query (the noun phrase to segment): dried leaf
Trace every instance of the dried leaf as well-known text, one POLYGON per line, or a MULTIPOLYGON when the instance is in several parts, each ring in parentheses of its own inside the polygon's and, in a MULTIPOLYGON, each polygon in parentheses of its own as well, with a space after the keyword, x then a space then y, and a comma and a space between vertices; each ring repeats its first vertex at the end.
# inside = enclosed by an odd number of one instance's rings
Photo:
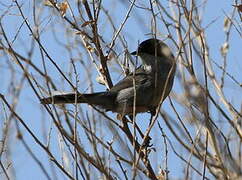
POLYGON ((237 7, 241 13, 242 11, 242 4, 237 7))
POLYGON ((84 27, 90 24, 94 24, 95 23, 94 19, 93 21, 87 21, 82 24, 81 27, 84 27))
POLYGON ((58 6, 62 16, 66 16, 65 15, 68 8, 68 3, 66 2, 61 2, 63 3, 59 3, 58 6))
POLYGON ((103 70, 102 65, 100 65, 99 70, 103 75, 104 73, 104 68, 103 70))
POLYGON ((78 35, 85 35, 84 31, 79 31, 74 34, 78 35))
MULTIPOLYGON (((68 8, 68 3, 66 2, 61 2, 63 3, 58 3, 57 6, 62 16, 65 16, 66 12, 68 8)), ((56 6, 56 1, 54 0, 45 0, 44 3, 45 6, 54 7, 55 4, 56 6)))
POLYGON ((45 6, 54 7, 53 4, 54 3, 55 5, 55 1, 53 0, 45 0, 44 3, 45 6))
POLYGON ((123 115, 121 114, 117 114, 116 118, 121 121, 123 117, 123 115))
POLYGON ((233 6, 237 8, 238 8, 239 11, 242 12, 242 4, 238 5, 231 5, 233 6))
POLYGON ((116 55, 112 50, 108 55, 106 59, 108 60, 106 61, 110 61, 116 57, 116 55))
POLYGON ((89 45, 85 47, 89 50, 87 51, 89 51, 93 53, 95 50, 91 45, 89 45))
POLYGON ((100 84, 105 85, 105 80, 103 76, 98 76, 97 78, 96 76, 96 81, 100 84))
POLYGON ((230 19, 226 17, 224 20, 224 31, 228 31, 228 29, 230 25, 230 19))
POLYGON ((22 133, 18 132, 20 133, 17 133, 17 139, 22 139, 23 137, 22 133))
POLYGON ((220 49, 222 57, 223 56, 224 56, 228 53, 229 47, 229 46, 228 42, 225 42, 220 49))

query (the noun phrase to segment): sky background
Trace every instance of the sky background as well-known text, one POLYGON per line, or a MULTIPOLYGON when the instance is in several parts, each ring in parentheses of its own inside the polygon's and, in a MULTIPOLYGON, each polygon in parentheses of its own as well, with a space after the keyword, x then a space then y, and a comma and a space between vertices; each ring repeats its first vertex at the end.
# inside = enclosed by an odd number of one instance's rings
MULTIPOLYGON (((48 52, 64 72, 67 72, 72 68, 69 60, 71 58, 65 47, 56 44, 56 38, 64 44, 75 40, 77 36, 71 28, 68 33, 73 34, 67 38, 67 33, 61 22, 61 18, 54 13, 54 9, 44 6, 40 0, 37 3, 41 11, 42 26, 41 41, 48 52)), ((202 24, 206 29, 206 35, 212 59, 220 65, 223 63, 220 51, 221 46, 225 41, 225 34, 223 30, 225 16, 231 14, 233 1, 208 1, 204 8, 201 2, 203 20, 202 24)), ((38 137, 45 142, 46 139, 43 136, 50 126, 54 126, 44 109, 40 104, 38 99, 35 95, 26 80, 23 85, 24 87, 21 93, 17 111, 19 114, 38 137)), ((40 180, 45 179, 40 169, 26 151, 20 142, 16 137, 16 132, 13 128, 9 137, 12 161, 16 171, 16 179, 21 180, 31 179, 40 180)), ((131 52, 136 49, 138 42, 142 41, 149 38, 150 29, 149 28, 151 15, 146 10, 136 8, 135 7, 122 31, 128 46, 128 50, 131 52), (140 18, 133 18, 135 16, 140 18)), ((228 62, 227 71, 236 79, 241 83, 242 79, 241 73, 242 67, 241 55, 242 45, 241 38, 233 27, 229 41, 230 45, 228 55, 228 62)), ((0 82, 2 82, 2 86, 0 86, 0 93, 6 96, 7 100, 11 101, 12 97, 9 93, 8 85, 9 79, 16 79, 17 83, 21 77, 22 72, 16 64, 11 62, 12 66, 16 71, 14 75, 9 73, 9 64, 10 60, 0 53, 0 82)), ((16 7, 13 6, 2 19, 1 22, 9 39, 13 40, 17 31, 23 22, 16 7)), ((126 1, 115 1, 103 0, 103 7, 109 11, 115 21, 115 26, 118 27, 123 20, 127 12, 129 5, 126 1)), ((24 24, 19 33, 17 38, 13 43, 16 51, 23 55, 27 55, 26 50, 31 47, 32 37, 24 24)), ((242 100, 241 92, 241 87, 235 85, 228 79, 226 79, 226 86, 224 90, 226 97, 234 104, 237 109, 240 109, 242 100)), ((26 141, 34 153, 46 166, 49 165, 46 153, 34 142, 32 137, 28 133, 23 130, 23 135, 26 141)), ((170 172, 170 177, 178 178, 184 174, 183 170, 184 164, 179 161, 176 161, 177 157, 170 154, 168 164, 170 172)), ((58 82, 58 90, 63 91, 70 92, 71 88, 66 83, 62 83, 60 75, 50 62, 47 62, 47 70, 50 76, 58 82)), ((87 75, 80 65, 77 64, 79 81, 80 86, 78 87, 80 92, 90 92, 91 88, 87 86, 86 79, 87 75)), ((33 26, 32 11, 32 1, 18 1, 22 4, 23 12, 33 26)), ((110 36, 113 32, 106 22, 100 22, 100 31, 105 41, 111 42, 110 36)), ((96 69, 89 63, 87 67, 93 72, 90 79, 94 82, 93 91, 104 91, 106 88, 94 81, 97 75, 96 69)), ((111 66, 113 62, 110 62, 110 72, 114 74, 113 79, 114 83, 118 81, 123 77, 117 70, 117 66, 111 66)), ((138 122, 144 130, 149 125, 141 119, 147 119, 150 115, 146 113, 137 116, 138 122)), ((3 15, 3 13, 12 2, 11 0, 2 0, 0 3, 0 15, 3 15)), ((37 47, 32 58, 35 64, 41 66, 41 56, 37 47)), ((152 156, 153 162, 157 163, 156 168, 164 165, 164 159, 161 157, 152 156)), ((160 121, 168 138, 170 136, 175 146, 179 144, 174 139, 165 124, 160 121)), ((87 55, 83 54, 79 57, 78 47, 73 47, 77 49, 73 51, 72 58, 79 58, 85 60, 87 55)), ((159 32, 161 33, 160 39, 165 39, 167 33, 160 24, 159 32)), ((122 59, 124 50, 118 43, 114 49, 121 54, 120 59, 122 59)), ((178 79, 176 77, 173 89, 176 92, 180 92, 178 79)), ((165 111, 170 112, 168 99, 161 106, 165 111)), ((61 146, 58 140, 51 140, 53 148, 61 146)), ((66 179, 59 170, 55 168, 58 179, 66 179)), ((173 44, 169 40, 165 41, 171 48, 175 54, 177 53, 173 44)), ((159 141, 159 137, 154 134, 157 131, 152 131, 150 136, 154 137, 154 142, 159 141)), ((1 124, 1 130, 3 126, 4 115, 3 110, 0 110, 1 124)), ((221 74, 221 70, 213 64, 214 69, 216 73, 221 74)), ((111 141, 113 134, 105 134, 111 141)), ((59 157, 59 149, 55 152, 53 149, 53 153, 59 157)), ((88 109, 86 105, 81 105, 84 111, 88 109)), ((156 147, 164 154, 163 147, 156 147)), ((39 79, 39 83, 44 84, 44 79, 39 79)), ((213 116, 217 116, 217 112, 213 112, 213 116)), ((53 134, 58 132, 53 128, 53 134)), ((167 3, 167 7, 169 6, 166 0, 161 2, 167 3)), ((5 107, 1 103, 0 108, 5 107)), ((186 153, 181 150, 181 154, 186 153)), ((5 176, 0 174, 0 178, 5 176)), ((199 62, 196 67, 199 68, 199 62)), ((14 127, 14 121, 11 125, 14 127)), ((58 136, 52 136, 53 139, 58 136)), ((111 117, 113 114, 108 113, 111 117)))

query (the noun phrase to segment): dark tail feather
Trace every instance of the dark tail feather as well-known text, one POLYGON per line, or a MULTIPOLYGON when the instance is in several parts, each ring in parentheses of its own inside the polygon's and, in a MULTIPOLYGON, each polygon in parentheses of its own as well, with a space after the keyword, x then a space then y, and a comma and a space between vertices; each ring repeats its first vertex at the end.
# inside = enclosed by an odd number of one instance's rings
MULTIPOLYGON (((78 94, 77 97, 77 103, 85 103, 93 105, 97 105, 102 107, 106 109, 108 109, 113 106, 114 100, 113 96, 110 93, 106 92, 99 92, 101 93, 83 94, 78 94)), ((65 104, 70 103, 75 104, 76 94, 72 93, 70 94, 58 95, 54 95, 54 96, 41 99, 41 103, 44 104, 65 104)))

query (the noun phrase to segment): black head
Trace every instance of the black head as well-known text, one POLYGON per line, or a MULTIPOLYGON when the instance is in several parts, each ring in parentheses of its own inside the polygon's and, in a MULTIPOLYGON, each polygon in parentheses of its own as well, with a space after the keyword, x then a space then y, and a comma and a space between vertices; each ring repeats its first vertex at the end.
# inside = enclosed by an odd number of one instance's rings
POLYGON ((145 53, 150 55, 162 57, 173 56, 168 46, 160 40, 153 38, 146 40, 141 43, 138 48, 137 51, 132 52, 131 54, 134 55, 141 56, 145 53))

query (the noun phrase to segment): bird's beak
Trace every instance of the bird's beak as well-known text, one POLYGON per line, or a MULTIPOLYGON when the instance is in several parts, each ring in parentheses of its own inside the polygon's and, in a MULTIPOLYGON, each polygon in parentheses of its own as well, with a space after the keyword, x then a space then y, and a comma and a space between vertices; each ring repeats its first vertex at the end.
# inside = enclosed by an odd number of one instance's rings
POLYGON ((133 55, 137 56, 137 51, 135 51, 129 54, 133 55))

